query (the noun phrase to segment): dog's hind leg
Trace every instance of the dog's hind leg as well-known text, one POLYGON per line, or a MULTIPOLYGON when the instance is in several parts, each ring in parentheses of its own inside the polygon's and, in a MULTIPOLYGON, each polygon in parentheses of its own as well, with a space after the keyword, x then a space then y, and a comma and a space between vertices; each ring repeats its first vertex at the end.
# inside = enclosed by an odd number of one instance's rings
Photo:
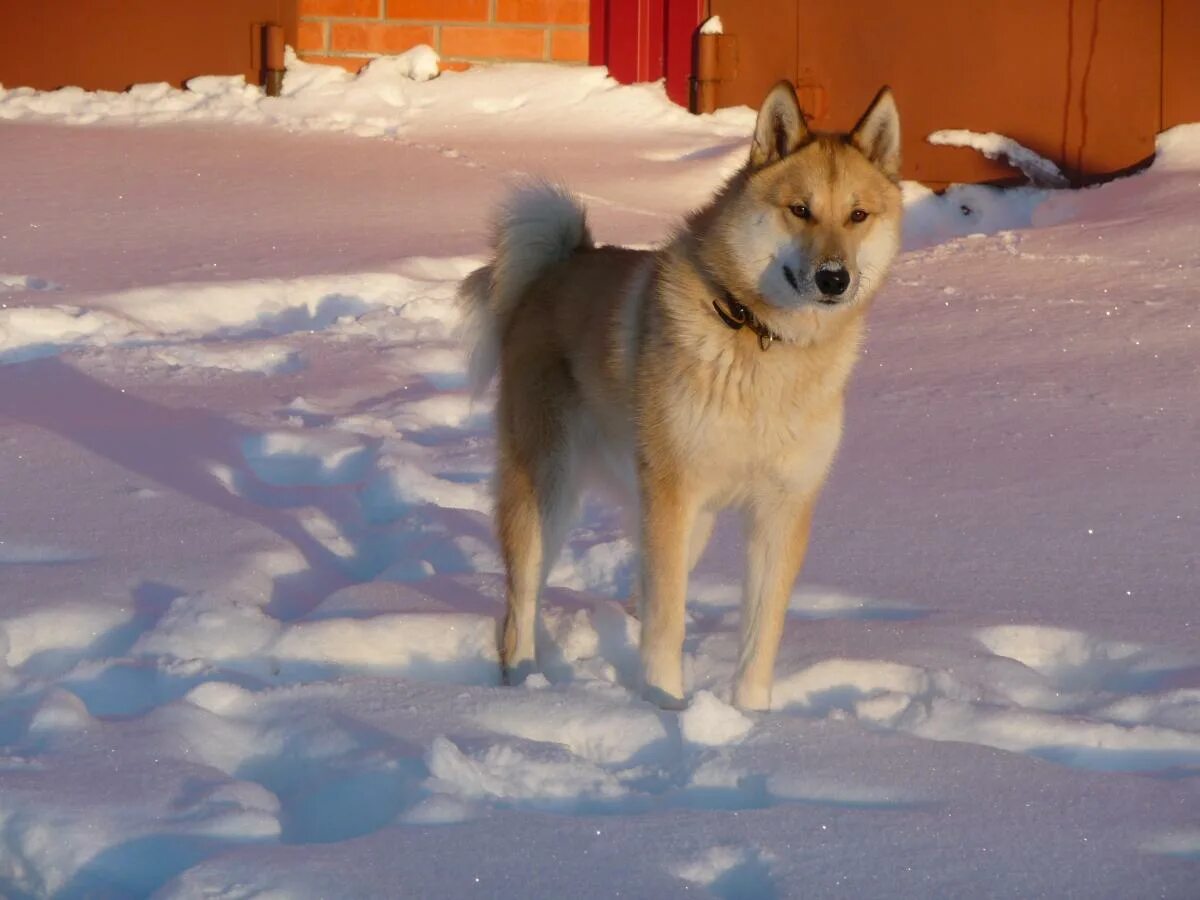
POLYGON ((577 470, 576 449, 570 425, 569 388, 558 372, 542 372, 540 378, 528 371, 502 386, 499 409, 500 441, 497 494, 497 525, 506 571, 506 612, 499 648, 504 681, 519 684, 536 669, 536 640, 538 601, 545 579, 559 552, 577 503, 577 470))
POLYGON ((760 499, 748 512, 746 576, 741 617, 741 640, 738 665, 734 683, 733 698, 736 705, 744 709, 764 710, 769 708, 774 665, 784 626, 790 593, 805 558, 811 525, 814 498, 801 501, 770 499, 760 499))

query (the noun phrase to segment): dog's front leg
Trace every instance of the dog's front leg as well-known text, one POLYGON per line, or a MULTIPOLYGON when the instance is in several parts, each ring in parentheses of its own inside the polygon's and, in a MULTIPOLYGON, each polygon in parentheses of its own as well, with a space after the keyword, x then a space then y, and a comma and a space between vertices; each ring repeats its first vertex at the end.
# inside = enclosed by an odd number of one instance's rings
POLYGON ((690 538, 699 506, 697 499, 673 472, 642 471, 641 476, 642 522, 641 549, 641 590, 642 624, 640 645, 645 698, 665 708, 683 708, 682 653, 685 632, 685 614, 690 538))
POLYGON ((734 703, 743 709, 764 710, 769 708, 774 665, 784 625, 790 594, 805 557, 811 525, 813 502, 812 497, 803 501, 759 498, 749 509, 747 527, 747 563, 742 612, 739 660, 733 695, 734 703))

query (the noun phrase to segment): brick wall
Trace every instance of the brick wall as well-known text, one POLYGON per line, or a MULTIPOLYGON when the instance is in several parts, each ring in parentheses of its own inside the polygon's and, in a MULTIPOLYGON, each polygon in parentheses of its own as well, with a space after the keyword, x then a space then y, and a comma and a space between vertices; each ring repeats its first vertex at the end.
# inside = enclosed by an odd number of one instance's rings
POLYGON ((299 0, 300 18, 297 51, 306 61, 340 65, 356 71, 375 56, 398 53, 420 44, 431 45, 449 67, 460 68, 479 61, 550 61, 568 63, 586 63, 588 52, 588 0, 299 0))

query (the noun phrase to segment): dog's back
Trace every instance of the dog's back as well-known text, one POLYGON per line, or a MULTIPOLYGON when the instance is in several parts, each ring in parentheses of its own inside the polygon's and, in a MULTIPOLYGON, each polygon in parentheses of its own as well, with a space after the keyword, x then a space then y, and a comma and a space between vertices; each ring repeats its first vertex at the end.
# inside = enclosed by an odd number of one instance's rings
POLYGON ((561 364, 571 377, 561 386, 600 423, 624 431, 629 412, 638 315, 653 271, 655 253, 619 247, 594 247, 586 219, 586 212, 575 196, 546 182, 534 182, 517 188, 501 207, 492 227, 493 263, 474 272, 465 280, 459 295, 467 305, 472 339, 470 378, 473 391, 479 395, 499 372, 502 395, 521 390, 530 370, 561 364))
POLYGON ((593 246, 585 211, 572 195, 546 182, 532 182, 515 189, 498 209, 493 220, 491 242, 493 257, 491 264, 473 272, 463 283, 459 295, 465 306, 472 345, 470 361, 471 386, 475 394, 482 393, 498 372, 500 341, 514 312, 533 283, 553 266, 569 258, 576 250, 593 246))

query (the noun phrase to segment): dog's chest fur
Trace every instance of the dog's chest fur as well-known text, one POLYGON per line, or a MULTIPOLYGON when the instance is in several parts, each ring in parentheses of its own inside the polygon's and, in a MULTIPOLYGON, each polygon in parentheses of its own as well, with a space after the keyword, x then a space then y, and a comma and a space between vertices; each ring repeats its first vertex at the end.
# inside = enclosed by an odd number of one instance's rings
POLYGON ((735 503, 758 491, 806 492, 821 484, 835 453, 841 434, 844 389, 858 352, 864 309, 844 315, 814 314, 809 339, 803 344, 775 343, 764 351, 750 329, 731 330, 711 307, 706 286, 693 270, 681 272, 670 256, 601 250, 574 264, 588 267, 572 284, 580 284, 588 274, 592 288, 608 287, 610 302, 599 302, 604 292, 557 305, 556 327, 583 402, 583 413, 595 429, 596 451, 626 482, 626 467, 613 462, 639 452, 650 457, 669 455, 675 469, 693 474, 714 503, 735 503))
POLYGON ((644 455, 668 454, 682 470, 694 473, 715 502, 731 503, 760 490, 806 491, 821 483, 834 456, 841 435, 843 392, 858 351, 862 320, 861 313, 837 321, 804 346, 777 343, 764 350, 750 330, 732 331, 704 301, 703 288, 696 279, 663 278, 644 262, 629 280, 607 324, 614 329, 606 371, 622 373, 627 388, 616 392, 587 391, 593 401, 603 396, 610 408, 591 410, 600 421, 629 421, 633 431, 608 436, 622 443, 631 439, 644 455), (630 405, 621 411, 610 406, 617 396, 630 405))
POLYGON ((700 472, 717 493, 734 500, 739 493, 774 486, 780 490, 807 489, 823 480, 839 443, 842 421, 842 394, 856 351, 857 335, 840 335, 835 346, 797 347, 777 344, 764 352, 750 333, 728 331, 714 315, 711 321, 696 322, 704 331, 688 329, 681 334, 688 352, 667 360, 644 358, 639 382, 656 382, 660 389, 641 393, 643 414, 639 418, 641 428, 658 429, 692 471, 700 472))

